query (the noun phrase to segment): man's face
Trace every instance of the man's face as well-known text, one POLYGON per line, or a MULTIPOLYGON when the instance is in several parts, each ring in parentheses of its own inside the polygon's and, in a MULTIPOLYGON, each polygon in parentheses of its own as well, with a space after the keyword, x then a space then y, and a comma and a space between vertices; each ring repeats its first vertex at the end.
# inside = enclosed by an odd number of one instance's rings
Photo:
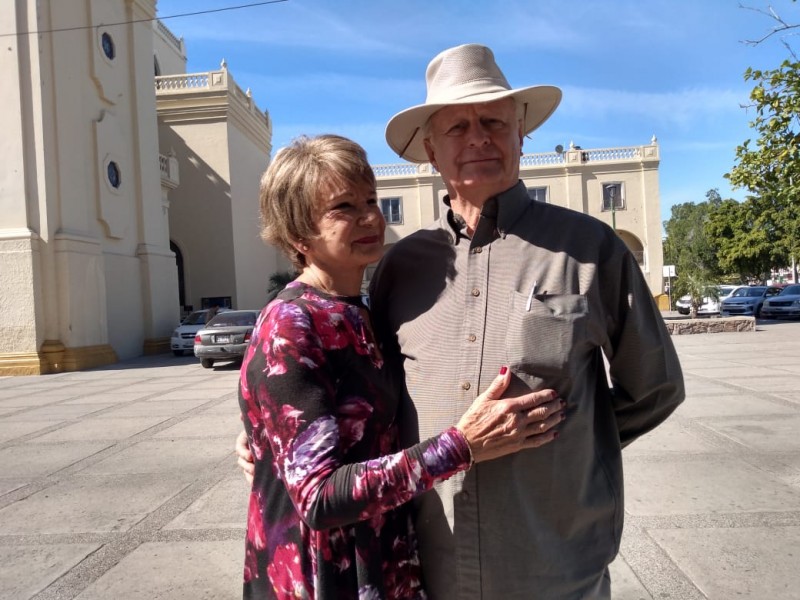
POLYGON ((516 105, 513 99, 508 98, 498 101, 480 104, 455 105, 442 108, 431 117, 425 147, 430 161, 441 174, 451 194, 465 195, 469 197, 485 196, 479 199, 484 200, 513 186, 519 178, 519 163, 522 141, 522 129, 516 115, 516 105))

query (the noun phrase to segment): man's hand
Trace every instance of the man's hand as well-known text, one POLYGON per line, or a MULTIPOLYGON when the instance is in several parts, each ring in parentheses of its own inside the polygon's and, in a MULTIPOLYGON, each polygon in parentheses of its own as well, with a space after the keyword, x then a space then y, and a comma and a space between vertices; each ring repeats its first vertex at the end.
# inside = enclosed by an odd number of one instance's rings
POLYGON ((255 470, 254 459, 249 447, 249 444, 246 432, 243 431, 236 437, 235 450, 237 457, 237 463, 242 470, 245 478, 249 485, 253 484, 255 470))
POLYGON ((565 418, 564 408, 566 403, 559 398, 556 391, 548 389, 526 394, 518 397, 501 399, 510 382, 511 373, 507 370, 495 379, 487 390, 477 398, 460 420, 457 427, 465 437, 470 447, 474 462, 482 462, 517 452, 522 449, 539 447, 555 439, 559 433, 553 428, 565 418))

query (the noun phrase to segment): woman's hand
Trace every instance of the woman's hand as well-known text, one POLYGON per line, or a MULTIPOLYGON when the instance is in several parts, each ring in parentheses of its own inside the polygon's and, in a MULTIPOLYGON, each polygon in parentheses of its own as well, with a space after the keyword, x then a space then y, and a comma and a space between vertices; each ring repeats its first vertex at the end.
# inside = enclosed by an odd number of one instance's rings
POLYGON ((250 450, 246 432, 244 430, 236 437, 235 450, 237 457, 237 462, 242 471, 245 478, 248 484, 252 485, 254 477, 255 468, 253 455, 250 450))
POLYGON ((511 373, 505 366, 486 391, 477 398, 456 425, 469 444, 474 462, 483 462, 516 452, 523 449, 539 447, 555 439, 559 435, 554 427, 565 418, 564 408, 566 404, 554 390, 546 389, 511 398, 500 399, 510 383, 511 373))

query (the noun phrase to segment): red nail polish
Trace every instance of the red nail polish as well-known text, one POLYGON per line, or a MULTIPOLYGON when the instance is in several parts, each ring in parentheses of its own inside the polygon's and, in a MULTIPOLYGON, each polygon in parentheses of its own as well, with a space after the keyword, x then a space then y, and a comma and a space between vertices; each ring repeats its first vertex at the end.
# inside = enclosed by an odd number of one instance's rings
POLYGON ((508 367, 506 366, 502 366, 500 369, 500 375, 504 375, 508 371, 508 367))

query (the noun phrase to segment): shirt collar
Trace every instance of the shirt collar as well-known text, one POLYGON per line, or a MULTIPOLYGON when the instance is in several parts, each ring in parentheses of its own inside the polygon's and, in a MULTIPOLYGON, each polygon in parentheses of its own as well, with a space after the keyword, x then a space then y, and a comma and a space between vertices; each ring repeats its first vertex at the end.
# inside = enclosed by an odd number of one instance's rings
MULTIPOLYGON (((476 236, 483 237, 489 229, 504 239, 532 202, 527 193, 524 183, 520 180, 516 185, 501 193, 488 199, 481 212, 481 217, 476 232, 476 236)), ((466 222, 450 208, 450 198, 447 194, 443 200, 448 208, 440 221, 440 226, 447 232, 452 244, 457 245, 461 239, 469 240, 466 230, 466 222)))

